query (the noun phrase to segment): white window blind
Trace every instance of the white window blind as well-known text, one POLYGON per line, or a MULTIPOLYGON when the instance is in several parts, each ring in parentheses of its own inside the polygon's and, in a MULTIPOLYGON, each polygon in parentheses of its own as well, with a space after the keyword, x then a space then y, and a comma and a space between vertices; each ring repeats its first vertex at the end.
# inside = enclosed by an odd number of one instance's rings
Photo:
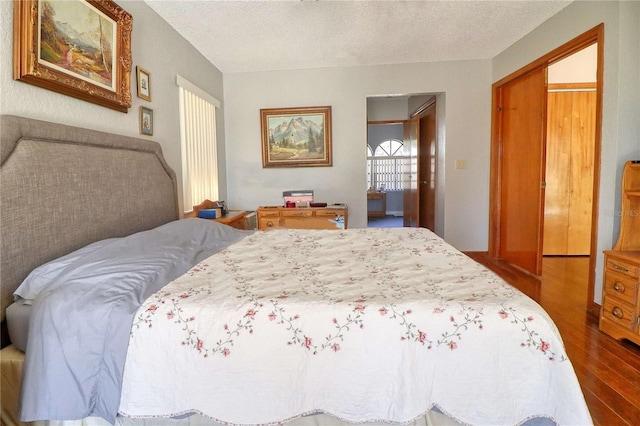
POLYGON ((217 151, 216 130, 216 107, 220 107, 219 101, 180 76, 177 76, 177 82, 180 93, 181 152, 182 164, 183 199, 185 211, 191 211, 193 206, 207 199, 214 201, 219 198, 218 185, 217 151))

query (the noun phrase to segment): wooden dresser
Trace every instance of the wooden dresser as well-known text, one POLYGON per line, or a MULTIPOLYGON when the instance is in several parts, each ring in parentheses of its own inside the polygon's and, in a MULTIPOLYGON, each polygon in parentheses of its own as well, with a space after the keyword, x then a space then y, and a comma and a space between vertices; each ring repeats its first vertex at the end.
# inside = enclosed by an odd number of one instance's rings
POLYGON ((265 230, 281 228, 298 229, 346 229, 348 224, 348 209, 345 207, 336 207, 332 206, 324 207, 311 207, 289 208, 278 206, 262 206, 257 209, 258 223, 258 230, 265 230))
POLYGON ((640 251, 622 251, 612 250, 605 252, 605 271, 603 287, 603 303, 601 311, 600 326, 601 330, 616 339, 627 339, 640 345, 640 307, 639 300, 640 278, 640 251))
POLYGON ((616 339, 627 339, 640 345, 640 162, 629 162, 625 164, 622 181, 622 199, 620 215, 621 219, 620 232, 618 239, 613 249, 605 252, 605 269, 603 287, 603 301, 600 319, 600 329, 616 339))

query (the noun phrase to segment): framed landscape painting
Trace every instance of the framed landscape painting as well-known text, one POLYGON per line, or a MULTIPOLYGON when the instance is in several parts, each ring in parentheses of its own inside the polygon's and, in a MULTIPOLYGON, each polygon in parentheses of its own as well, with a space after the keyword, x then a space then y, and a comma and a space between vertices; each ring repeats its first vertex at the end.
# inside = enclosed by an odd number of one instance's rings
POLYGON ((29 0, 16 0, 14 4, 14 60, 13 73, 15 79, 123 112, 127 112, 131 104, 130 81, 132 16, 110 0, 69 0, 65 1, 29 0))
POLYGON ((261 123, 263 167, 299 167, 332 166, 331 106, 327 106, 317 107, 266 109, 261 109, 261 123))

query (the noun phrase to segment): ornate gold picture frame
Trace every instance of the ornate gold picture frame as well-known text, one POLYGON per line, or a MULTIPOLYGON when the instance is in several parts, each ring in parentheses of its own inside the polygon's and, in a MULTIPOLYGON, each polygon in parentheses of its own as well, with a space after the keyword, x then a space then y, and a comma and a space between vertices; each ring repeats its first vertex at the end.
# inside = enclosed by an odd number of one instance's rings
POLYGON ((305 167, 332 166, 331 106, 316 107, 265 109, 261 109, 261 123, 263 167, 305 167))
POLYGON ((13 79, 28 83, 126 113, 131 105, 130 78, 132 64, 131 57, 132 16, 111 0, 84 0, 58 1, 34 0, 14 0, 14 35, 13 79))

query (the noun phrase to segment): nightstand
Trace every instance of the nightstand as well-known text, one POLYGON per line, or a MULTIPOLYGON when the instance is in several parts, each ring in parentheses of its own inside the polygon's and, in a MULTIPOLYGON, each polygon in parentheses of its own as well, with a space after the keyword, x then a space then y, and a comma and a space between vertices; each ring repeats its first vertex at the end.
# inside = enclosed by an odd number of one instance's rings
POLYGON ((368 217, 386 217, 386 193, 381 191, 378 192, 370 191, 366 193, 367 195, 368 206, 367 213, 368 217), (378 207, 379 208, 375 208, 369 207, 370 205, 376 206, 376 202, 378 207), (370 204, 369 201, 374 201, 370 204))
POLYGON ((226 215, 223 215, 222 217, 214 219, 213 220, 238 229, 245 229, 245 221, 246 211, 242 210, 243 211, 237 210, 229 210, 226 215))
MULTIPOLYGON (((246 211, 242 210, 228 210, 226 214, 220 217, 214 219, 210 219, 229 226, 233 227, 237 229, 245 229, 245 223, 246 211)), ((217 202, 213 202, 209 200, 206 200, 199 204, 193 207, 192 217, 198 217, 198 212, 203 209, 213 208, 217 208, 217 202)))

